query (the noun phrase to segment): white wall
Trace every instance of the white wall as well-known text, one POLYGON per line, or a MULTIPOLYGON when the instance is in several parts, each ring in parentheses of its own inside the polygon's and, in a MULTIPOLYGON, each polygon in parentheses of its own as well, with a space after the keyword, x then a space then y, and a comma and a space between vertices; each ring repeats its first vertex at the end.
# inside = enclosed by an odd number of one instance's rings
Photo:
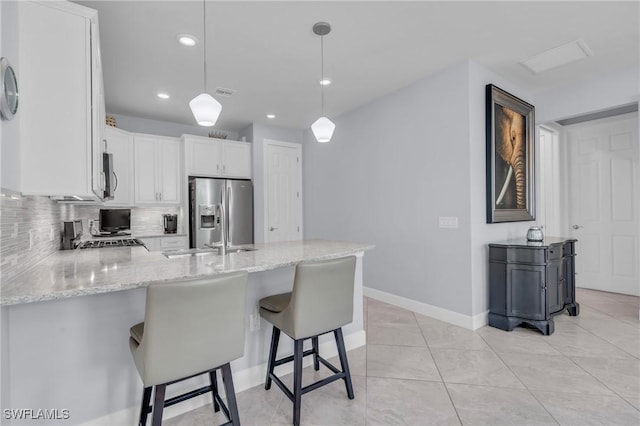
POLYGON ((367 256, 365 271, 365 286, 471 317, 475 326, 482 324, 488 307, 488 243, 523 236, 534 222, 486 224, 485 153, 485 85, 491 83, 531 103, 533 96, 472 61, 465 61, 334 119, 337 131, 329 144, 318 144, 307 130, 304 144, 305 220, 305 238, 339 239, 371 242, 378 247, 367 256), (459 229, 441 229, 438 225, 438 216, 457 216, 459 229))
POLYGON ((467 315, 471 315, 470 191, 469 150, 468 67, 466 61, 336 118, 336 131, 330 143, 318 144, 309 131, 305 132, 303 177, 305 194, 304 201, 305 238, 322 238, 375 243, 376 249, 367 254, 364 271, 364 286, 467 315), (439 229, 438 216, 458 216, 459 229, 439 229))
MULTIPOLYGON (((0 187, 18 192, 20 188, 20 175, 19 170, 20 158, 19 135, 20 107, 19 105, 18 112, 12 121, 3 121, 0 131, 1 150, 0 159, 0 187)), ((18 3, 15 1, 0 1, 0 7, 2 14, 0 21, 0 32, 2 36, 0 47, 1 52, 0 56, 8 58, 17 76, 19 91, 21 86, 20 71, 18 60, 18 3)))
MULTIPOLYGON (((473 303, 472 310, 473 315, 480 315, 488 309, 488 243, 513 238, 524 237, 529 227, 537 222, 518 222, 486 224, 486 168, 485 89, 486 84, 493 84, 532 104, 532 95, 520 89, 503 78, 472 61, 469 61, 469 127, 470 131, 469 146, 470 191, 471 239, 470 249, 471 253, 471 287, 473 303)), ((538 105, 534 104, 536 115, 539 111, 538 105)))

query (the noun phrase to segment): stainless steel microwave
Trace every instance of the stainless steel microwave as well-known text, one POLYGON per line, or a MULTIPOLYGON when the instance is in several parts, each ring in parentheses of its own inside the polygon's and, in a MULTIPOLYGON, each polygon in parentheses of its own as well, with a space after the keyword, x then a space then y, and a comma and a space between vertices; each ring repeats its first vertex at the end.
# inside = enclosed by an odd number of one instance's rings
POLYGON ((113 169, 113 154, 104 152, 102 155, 103 163, 104 192, 101 197, 102 199, 107 200, 112 200, 118 185, 117 176, 113 169))

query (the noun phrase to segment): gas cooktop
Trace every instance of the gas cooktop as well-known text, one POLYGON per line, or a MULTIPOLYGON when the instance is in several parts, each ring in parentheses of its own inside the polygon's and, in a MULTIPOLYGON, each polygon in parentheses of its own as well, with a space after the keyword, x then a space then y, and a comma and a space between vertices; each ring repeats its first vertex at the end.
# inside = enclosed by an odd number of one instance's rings
POLYGON ((90 240, 82 242, 78 247, 82 249, 91 248, 117 247, 144 246, 144 244, 139 240, 135 238, 128 238, 124 239, 100 240, 90 240))

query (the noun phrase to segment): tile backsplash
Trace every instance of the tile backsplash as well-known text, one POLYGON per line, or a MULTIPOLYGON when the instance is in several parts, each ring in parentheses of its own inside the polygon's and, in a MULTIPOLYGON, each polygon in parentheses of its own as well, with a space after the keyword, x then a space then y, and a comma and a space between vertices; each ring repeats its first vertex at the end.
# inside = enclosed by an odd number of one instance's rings
MULTIPOLYGON (((0 189, 0 278, 3 282, 16 276, 30 268, 45 257, 60 249, 61 241, 61 226, 63 221, 81 219, 85 236, 89 235, 89 220, 98 220, 100 207, 109 208, 97 205, 78 205, 59 203, 46 197, 23 196, 13 192, 0 189)), ((163 214, 178 214, 178 233, 187 233, 186 216, 178 205, 169 207, 131 208, 131 229, 133 236, 150 236, 164 233, 164 223, 163 214)))
MULTIPOLYGON (((186 227, 184 223, 185 218, 181 208, 177 206, 170 206, 166 207, 131 208, 131 231, 133 236, 144 236, 164 234, 164 214, 178 214, 178 233, 186 232, 186 227)), ((60 208, 61 220, 74 220, 79 219, 83 220, 83 227, 85 235, 89 234, 89 226, 88 221, 93 220, 98 221, 100 208, 120 208, 116 207, 85 205, 60 204, 60 208)))
POLYGON ((60 248, 61 234, 61 221, 60 210, 57 203, 45 197, 36 197, 24 196, 0 189, 0 277, 3 282, 25 271, 47 256, 60 248))

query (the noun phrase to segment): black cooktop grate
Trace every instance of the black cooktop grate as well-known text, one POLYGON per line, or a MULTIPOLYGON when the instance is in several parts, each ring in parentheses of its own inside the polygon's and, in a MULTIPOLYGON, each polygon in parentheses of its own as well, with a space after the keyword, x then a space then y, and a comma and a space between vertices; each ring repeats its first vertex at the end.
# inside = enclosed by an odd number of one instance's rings
POLYGON ((82 249, 91 248, 119 247, 141 246, 144 245, 139 239, 133 238, 129 238, 125 239, 101 240, 90 240, 82 242, 79 247, 82 249))

